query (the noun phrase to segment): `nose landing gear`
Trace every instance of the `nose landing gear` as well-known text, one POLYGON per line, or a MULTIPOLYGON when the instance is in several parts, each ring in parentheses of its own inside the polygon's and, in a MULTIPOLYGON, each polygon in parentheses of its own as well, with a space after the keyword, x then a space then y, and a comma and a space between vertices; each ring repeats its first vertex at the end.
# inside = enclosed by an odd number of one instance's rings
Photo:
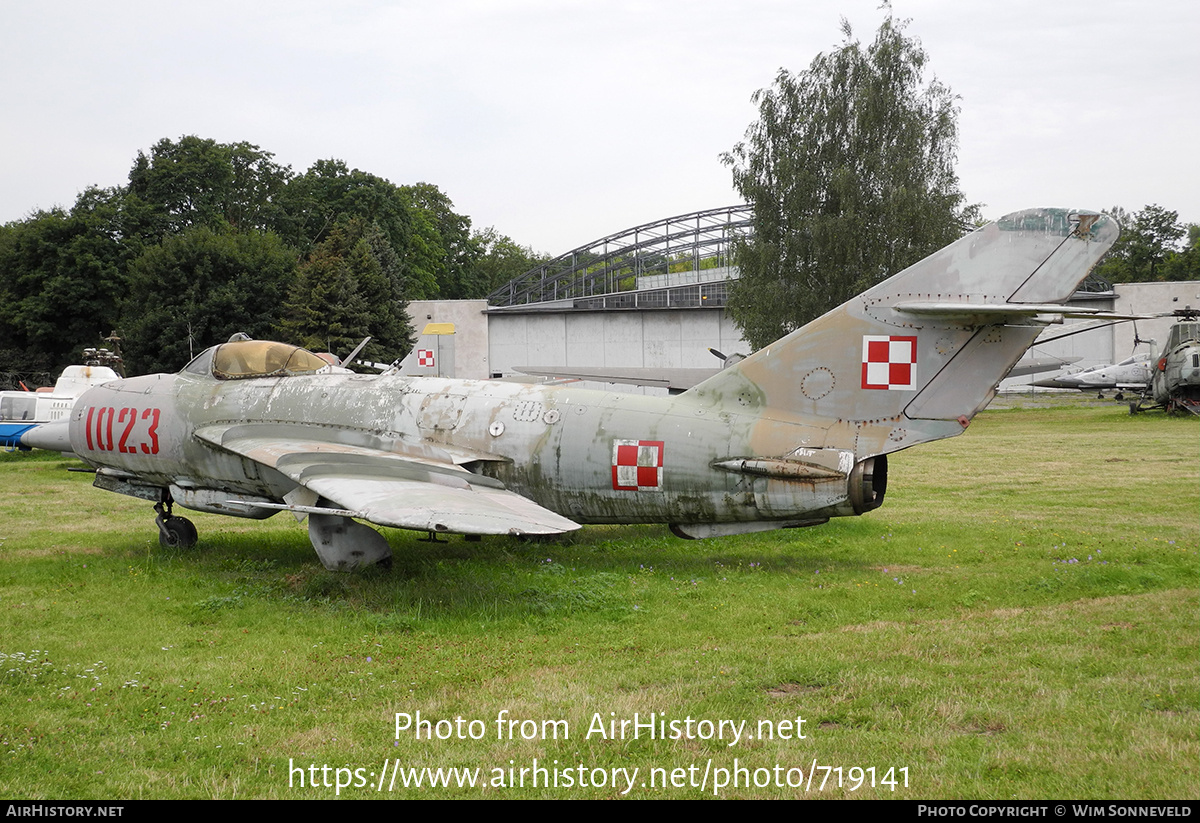
POLYGON ((156 504, 154 508, 157 514, 155 523, 158 527, 160 546, 167 548, 189 549, 195 546, 198 540, 198 531, 192 522, 186 518, 172 515, 172 502, 168 499, 156 504))

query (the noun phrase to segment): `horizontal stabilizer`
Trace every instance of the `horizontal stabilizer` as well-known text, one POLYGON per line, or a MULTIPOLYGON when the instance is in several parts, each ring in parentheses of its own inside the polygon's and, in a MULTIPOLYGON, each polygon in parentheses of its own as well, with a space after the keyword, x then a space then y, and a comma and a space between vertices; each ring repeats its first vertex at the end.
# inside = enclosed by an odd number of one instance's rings
POLYGON ((891 306, 894 311, 915 316, 969 321, 984 324, 991 322, 1004 322, 1025 317, 1035 317, 1041 315, 1055 315, 1068 318, 1081 318, 1114 321, 1153 319, 1151 315, 1136 315, 1120 314, 1084 307, 1069 307, 1057 304, 1003 303, 977 303, 965 301, 961 302, 901 302, 891 306))

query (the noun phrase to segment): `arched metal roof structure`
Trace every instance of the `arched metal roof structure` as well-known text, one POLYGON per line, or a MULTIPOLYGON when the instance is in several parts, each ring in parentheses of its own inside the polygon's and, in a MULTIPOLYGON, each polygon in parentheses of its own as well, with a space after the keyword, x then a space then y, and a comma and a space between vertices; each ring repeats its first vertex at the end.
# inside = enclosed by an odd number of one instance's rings
POLYGON ((530 304, 568 301, 570 307, 585 309, 610 308, 667 308, 724 305, 725 281, 732 259, 735 238, 751 232, 752 206, 735 205, 666 218, 611 234, 559 256, 523 274, 488 295, 487 300, 492 308, 523 306, 530 304))
MULTIPOLYGON (((551 304, 554 309, 645 309, 725 307, 727 294, 726 280, 738 278, 733 259, 735 239, 752 235, 753 206, 740 204, 675 216, 636 226, 598 239, 537 266, 487 295, 490 309, 530 307, 535 304, 551 304)), ((1078 288, 1081 293, 1112 293, 1111 284, 1091 274, 1078 288)))

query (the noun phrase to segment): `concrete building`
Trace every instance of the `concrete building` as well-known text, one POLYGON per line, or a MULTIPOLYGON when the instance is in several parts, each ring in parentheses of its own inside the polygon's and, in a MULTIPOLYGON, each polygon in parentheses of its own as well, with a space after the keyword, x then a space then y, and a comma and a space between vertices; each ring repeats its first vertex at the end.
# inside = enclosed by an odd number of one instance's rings
MULTIPOLYGON (((485 300, 413 301, 408 309, 418 332, 429 322, 455 323, 455 368, 457 377, 479 379, 513 376, 522 367, 598 369, 718 369, 721 363, 707 350, 711 347, 727 354, 750 354, 750 348, 725 310, 729 282, 739 275, 732 265, 733 241, 751 230, 748 206, 734 206, 673 217, 612 234, 558 257, 504 285, 485 300)), ((1071 329, 1095 326, 1090 321, 1070 320, 1047 327, 1028 355, 1041 359, 1061 359, 1075 368, 1117 362, 1133 353, 1134 324, 1117 323, 1074 334, 1071 329)), ((1200 304, 1200 282, 1146 283, 1112 285, 1089 280, 1070 302, 1072 306, 1124 313, 1151 314, 1200 304)), ((1137 323, 1138 337, 1165 342, 1171 318, 1137 323)), ((1016 390, 1051 372, 1004 380, 1001 390, 1016 390)), ((665 389, 645 388, 646 393, 662 393, 665 389)))
MULTIPOLYGON (((1147 314, 1169 312, 1185 308, 1200 309, 1200 281, 1181 281, 1126 284, 1114 286, 1117 297, 1114 303, 1114 310, 1120 313, 1135 314, 1147 314)), ((1136 331, 1139 339, 1155 339, 1160 349, 1165 345, 1169 328, 1174 322, 1174 318, 1161 318, 1153 320, 1138 321, 1136 331)), ((1133 349, 1135 329, 1133 323, 1123 323, 1113 327, 1113 343, 1116 354, 1120 357, 1126 357, 1133 349)))
MULTIPOLYGON (((1030 354, 1041 358, 1078 357, 1078 361, 1069 365, 1072 370, 1119 362, 1136 353, 1149 353, 1151 347, 1147 341, 1155 340, 1160 352, 1175 318, 1165 317, 1141 321, 1112 323, 1077 334, 1070 334, 1073 328, 1089 328, 1097 325, 1094 321, 1074 319, 1046 328, 1039 340, 1031 349, 1030 354), (1135 330, 1137 339, 1143 342, 1135 348, 1135 330)), ((1193 281, 1114 284, 1109 293, 1085 294, 1078 293, 1071 304, 1103 309, 1119 314, 1136 314, 1147 315, 1167 313, 1182 308, 1200 308, 1200 282, 1193 281)), ((1051 376, 1053 372, 1039 374, 1005 380, 1001 385, 1001 390, 1015 390, 1028 385, 1031 381, 1051 376)))

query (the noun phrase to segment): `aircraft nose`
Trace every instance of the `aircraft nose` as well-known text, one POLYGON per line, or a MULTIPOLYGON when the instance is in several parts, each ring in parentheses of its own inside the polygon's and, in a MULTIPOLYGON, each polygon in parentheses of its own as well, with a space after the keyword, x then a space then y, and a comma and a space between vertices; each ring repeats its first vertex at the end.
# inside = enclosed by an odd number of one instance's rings
POLYGON ((21 435, 20 442, 24 447, 69 453, 73 451, 69 434, 69 424, 66 420, 61 422, 48 423, 33 427, 21 435))

